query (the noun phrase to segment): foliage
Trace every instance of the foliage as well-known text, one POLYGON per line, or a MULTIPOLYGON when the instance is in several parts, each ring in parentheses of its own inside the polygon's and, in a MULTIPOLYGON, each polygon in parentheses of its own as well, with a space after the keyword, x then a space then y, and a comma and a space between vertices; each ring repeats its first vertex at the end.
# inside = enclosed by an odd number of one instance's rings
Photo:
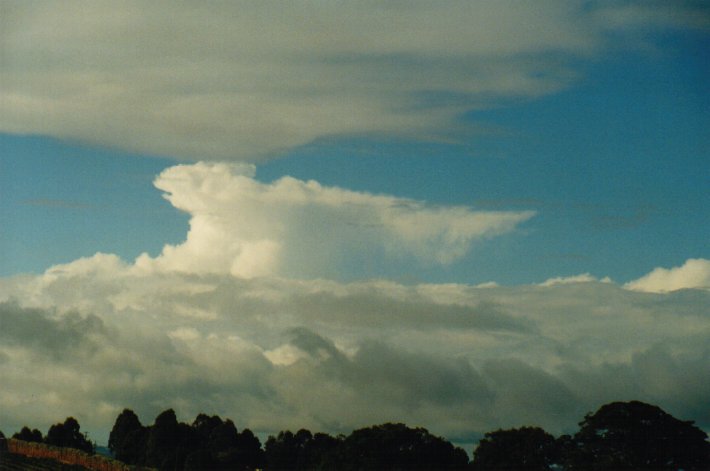
POLYGON ((267 469, 279 471, 292 470, 297 471, 337 469, 346 471, 371 469, 386 470, 418 470, 433 469, 442 470, 465 469, 469 460, 462 449, 456 448, 447 441, 431 434, 424 428, 410 428, 403 424, 388 423, 380 425, 356 430, 346 437, 341 436, 336 438, 322 433, 312 434, 309 430, 301 429, 295 434, 289 431, 282 431, 276 437, 270 436, 266 443, 267 469))
POLYGON ((372 469, 403 470, 427 470, 431 469, 444 470, 464 469, 469 461, 466 454, 461 448, 456 448, 449 442, 433 435, 423 428, 410 428, 403 424, 386 424, 360 429, 353 432, 344 439, 339 451, 339 458, 338 469, 349 470, 372 469))
POLYGON ((318 433, 314 435, 308 430, 302 429, 294 434, 289 431, 281 431, 276 437, 270 436, 265 445, 265 452, 268 470, 295 470, 299 471, 325 469, 335 460, 333 454, 340 444, 342 440, 323 433, 318 433))
POLYGON ((45 439, 45 443, 59 447, 65 447, 78 449, 90 453, 94 453, 94 444, 89 441, 86 436, 80 432, 80 426, 77 420, 72 417, 68 417, 64 423, 59 423, 51 426, 45 439))
POLYGON ((502 430, 486 433, 473 454, 472 470, 509 470, 513 469, 521 471, 546 471, 552 469, 557 453, 557 447, 555 438, 541 428, 535 427, 523 427, 519 429, 502 430))
POLYGON ((136 414, 131 410, 125 408, 117 418, 109 436, 108 446, 114 455, 116 459, 129 464, 145 463, 145 445, 148 435, 148 429, 142 425, 136 414))
POLYGON ((109 438, 109 447, 114 453, 116 458, 129 464, 155 467, 162 470, 200 470, 209 469, 252 470, 263 466, 263 451, 259 441, 250 430, 246 429, 239 433, 233 422, 228 419, 223 421, 220 417, 199 414, 190 426, 178 421, 173 409, 168 409, 157 416, 152 426, 143 427, 133 411, 125 409, 117 418, 109 438))
MULTIPOLYGON (((575 435, 563 435, 557 439, 537 426, 487 432, 475 450, 471 464, 463 450, 421 428, 412 428, 400 423, 388 423, 356 430, 347 436, 332 436, 303 429, 296 432, 284 431, 268 438, 263 449, 259 440, 248 428, 240 432, 231 420, 200 413, 190 425, 179 421, 171 408, 158 415, 152 426, 143 426, 135 413, 125 408, 117 418, 109 437, 109 447, 118 460, 134 465, 155 467, 161 470, 224 470, 249 471, 262 468, 268 471, 373 470, 504 470, 535 471, 539 470, 590 471, 609 470, 710 471, 710 443, 705 433, 690 422, 678 420, 657 407, 637 401, 609 403, 594 413, 586 415, 575 435)), ((48 444, 91 451, 94 447, 80 431, 79 423, 70 416, 64 423, 52 425, 44 441, 48 444)), ((12 437, 27 441, 42 441, 42 433, 24 427, 12 437)))
POLYGON ((35 429, 30 430, 30 427, 24 426, 19 433, 15 433, 12 438, 13 438, 29 442, 38 442, 40 443, 44 441, 42 434, 39 430, 35 429))
POLYGON ((658 407, 637 401, 612 403, 602 406, 595 414, 588 414, 580 425, 580 430, 566 445, 566 469, 573 471, 582 470, 637 469, 701 471, 710 469, 710 444, 707 440, 707 435, 690 421, 682 421, 673 417, 658 407))

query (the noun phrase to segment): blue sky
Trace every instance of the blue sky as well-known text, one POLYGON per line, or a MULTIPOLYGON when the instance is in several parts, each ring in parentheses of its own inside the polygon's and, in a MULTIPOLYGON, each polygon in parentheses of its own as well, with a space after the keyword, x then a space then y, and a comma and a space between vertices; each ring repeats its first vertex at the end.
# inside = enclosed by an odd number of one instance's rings
POLYGON ((710 431, 710 244, 710 115, 710 9, 706 1, 555 1, 321 2, 317 0, 241 2, 0 2, 0 379, 0 430, 8 434, 28 425, 41 429, 74 415, 93 439, 104 444, 117 414, 127 406, 146 423, 170 406, 184 422, 202 412, 230 417, 264 437, 287 428, 341 433, 388 420, 423 426, 470 449, 487 430, 537 424, 556 434, 574 432, 580 419, 608 401, 641 399, 710 431))
MULTIPOLYGON (((656 266, 674 266, 691 257, 708 257, 708 151, 709 67, 703 56, 709 37, 701 32, 671 31, 653 39, 654 50, 621 50, 576 65, 578 77, 562 90, 540 97, 508 100, 466 114, 461 120, 479 129, 455 143, 426 142, 385 136, 319 139, 257 166, 257 179, 268 182, 284 175, 354 190, 412 198, 438 205, 464 205, 482 209, 530 209, 538 213, 517 232, 473 248, 466 258, 444 267, 427 265, 405 268, 408 281, 518 284, 538 282, 554 276, 568 276, 587 272, 621 281, 637 278, 656 266)), ((167 204, 150 182, 159 172, 175 163, 175 159, 138 154, 39 135, 16 135, 2 134, 3 240, 1 274, 39 273, 50 266, 99 252, 115 253, 129 261, 145 251, 155 256, 165 243, 179 243, 186 235, 188 217, 167 204)), ((343 280, 373 276, 398 277, 399 266, 382 272, 353 269, 337 274, 343 280)))

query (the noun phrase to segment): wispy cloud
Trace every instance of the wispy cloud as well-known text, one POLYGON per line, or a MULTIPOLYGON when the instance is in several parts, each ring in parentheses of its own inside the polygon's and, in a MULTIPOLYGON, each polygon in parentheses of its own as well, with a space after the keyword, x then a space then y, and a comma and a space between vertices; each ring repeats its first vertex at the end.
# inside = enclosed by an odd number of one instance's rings
POLYGON ((464 129, 456 119, 464 112, 504 100, 539 96, 564 88, 579 75, 571 65, 574 58, 595 56, 610 47, 608 32, 638 34, 646 28, 683 27, 707 28, 708 10, 692 2, 622 2, 585 2, 548 0, 531 3, 510 1, 486 2, 368 2, 327 4, 309 1, 283 2, 138 2, 124 3, 84 2, 19 2, 3 4, 1 48, 3 59, 0 131, 41 134, 73 139, 145 153, 175 156, 187 159, 262 159, 321 138, 361 133, 451 140, 464 129))

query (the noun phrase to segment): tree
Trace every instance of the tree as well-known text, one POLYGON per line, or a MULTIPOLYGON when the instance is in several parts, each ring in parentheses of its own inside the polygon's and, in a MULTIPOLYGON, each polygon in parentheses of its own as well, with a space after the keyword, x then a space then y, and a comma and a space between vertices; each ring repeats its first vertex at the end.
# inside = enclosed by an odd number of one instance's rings
POLYGON ((179 440, 178 436, 179 432, 177 419, 173 409, 169 409, 159 414, 156 418, 153 425, 150 427, 146 447, 146 464, 150 466, 164 468, 173 457, 175 444, 179 440))
POLYGON ((237 429, 233 422, 228 418, 226 421, 222 422, 222 421, 211 430, 207 438, 208 438, 207 444, 210 450, 215 454, 226 452, 232 449, 237 448, 238 444, 239 434, 237 429))
POLYGON ((309 430, 301 429, 294 434, 289 431, 281 431, 277 437, 270 436, 265 445, 265 453, 268 470, 288 470, 301 471, 337 468, 333 453, 342 441, 324 433, 312 434, 309 430))
POLYGON ((357 430, 346 437, 339 448, 337 469, 348 470, 378 469, 383 470, 455 470, 467 468, 468 458, 464 450, 455 447, 449 442, 433 435, 423 428, 410 428, 403 424, 396 424, 389 423, 357 430))
POLYGON ((233 422, 229 419, 223 421, 219 416, 209 416, 205 414, 199 414, 193 423, 192 428, 195 432, 198 440, 197 447, 199 448, 186 462, 185 467, 192 466, 194 462, 196 468, 208 469, 213 466, 220 469, 247 470, 261 467, 263 460, 263 452, 259 441, 250 430, 246 429, 239 433, 233 422))
POLYGON ((304 469, 299 467, 299 456, 302 446, 295 438, 294 434, 290 431, 282 431, 275 437, 270 435, 265 444, 265 449, 267 465, 267 469, 271 471, 299 470, 304 469))
POLYGON ((145 446, 148 434, 148 429, 142 425, 136 414, 131 409, 124 409, 117 418, 111 431, 109 437, 108 447, 114 454, 115 458, 128 464, 144 464, 145 460, 145 446))
POLYGON ((200 448, 194 451, 193 451, 187 455, 184 464, 184 471, 198 471, 216 469, 224 469, 215 462, 211 453, 207 448, 200 448))
POLYGON ((209 416, 203 413, 199 413, 195 419, 192 424, 193 429, 195 429, 203 441, 207 442, 213 430, 217 427, 222 425, 223 423, 222 419, 218 416, 209 416))
POLYGON ((545 471, 550 470, 556 456, 556 442, 554 437, 539 427, 523 427, 519 429, 502 430, 486 433, 473 454, 472 469, 477 470, 496 470, 545 471))
POLYGON ((591 471, 612 469, 623 470, 664 470, 707 471, 710 467, 710 444, 706 433, 694 426, 692 421, 682 421, 673 417, 658 407, 637 401, 616 402, 602 406, 596 413, 587 415, 580 425, 580 429, 568 446, 565 463, 566 469, 591 471))
POLYGON ((94 445, 87 439, 85 435, 80 432, 80 426, 77 420, 72 417, 68 417, 63 424, 59 423, 51 426, 48 432, 45 440, 47 444, 60 447, 66 447, 78 449, 90 453, 94 453, 94 445))
POLYGON ((264 451, 262 450, 260 441, 253 433, 250 429, 244 429, 239 435, 238 433, 236 451, 237 449, 237 464, 243 469, 256 469, 262 467, 265 461, 264 451))
POLYGON ((199 448, 199 437, 195 430, 187 424, 178 422, 173 409, 168 409, 157 416, 154 423, 149 429, 146 447, 146 464, 164 470, 172 470, 183 469, 186 458, 199 448))
POLYGON ((30 430, 30 427, 24 426, 19 433, 15 433, 12 438, 29 442, 38 442, 40 443, 44 441, 42 434, 39 430, 35 429, 30 430))
POLYGON ((8 447, 6 438, 3 432, 1 430, 0 433, 0 460, 3 458, 3 454, 8 452, 8 447))

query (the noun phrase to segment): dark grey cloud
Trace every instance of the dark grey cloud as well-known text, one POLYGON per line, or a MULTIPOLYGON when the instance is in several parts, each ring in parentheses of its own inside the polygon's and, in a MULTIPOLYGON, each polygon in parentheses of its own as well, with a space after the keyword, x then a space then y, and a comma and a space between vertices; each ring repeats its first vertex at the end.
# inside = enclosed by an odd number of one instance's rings
POLYGON ((516 318, 506 313, 502 307, 493 303, 486 302, 471 306, 454 304, 438 305, 423 297, 413 293, 406 299, 393 298, 382 292, 371 291, 342 295, 323 293, 297 295, 290 299, 289 307, 298 313, 300 318, 327 319, 329 323, 341 323, 350 326, 379 327, 388 329, 402 327, 426 330, 445 328, 452 329, 529 333, 535 330, 534 324, 525 319, 516 318))
POLYGON ((107 331, 102 320, 94 315, 83 316, 76 312, 70 312, 60 315, 53 311, 31 308, 22 308, 17 301, 7 301, 0 303, 0 343, 15 346, 25 347, 34 351, 61 358, 72 354, 76 355, 89 353, 99 347, 99 343, 106 337, 107 331))

